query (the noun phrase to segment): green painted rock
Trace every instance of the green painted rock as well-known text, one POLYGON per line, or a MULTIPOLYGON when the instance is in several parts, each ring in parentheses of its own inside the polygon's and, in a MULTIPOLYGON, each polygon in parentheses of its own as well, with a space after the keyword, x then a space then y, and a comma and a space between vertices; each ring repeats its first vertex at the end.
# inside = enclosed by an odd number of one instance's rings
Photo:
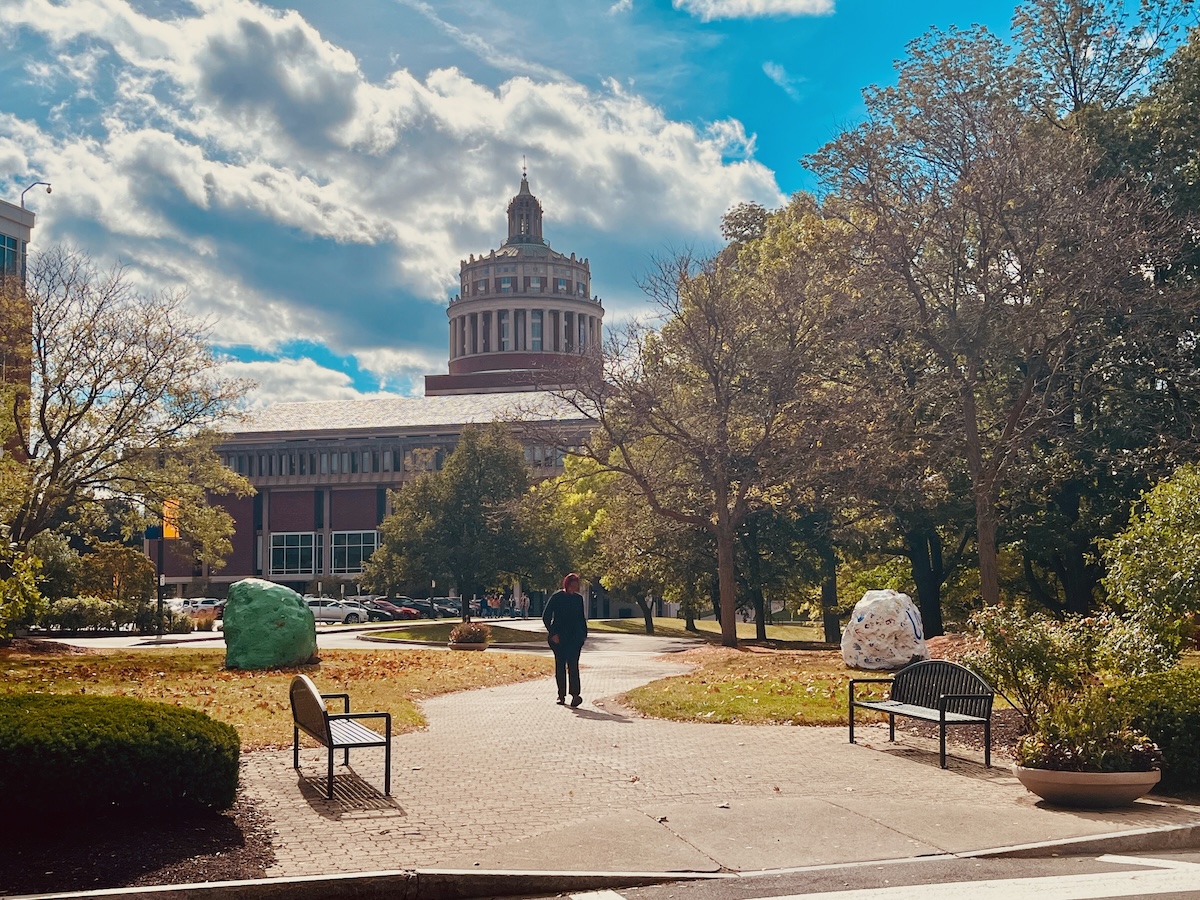
POLYGON ((304 664, 314 657, 316 650, 315 617, 300 595, 287 587, 257 578, 247 578, 230 586, 223 622, 223 631, 227 649, 225 665, 231 669, 263 669, 304 664))

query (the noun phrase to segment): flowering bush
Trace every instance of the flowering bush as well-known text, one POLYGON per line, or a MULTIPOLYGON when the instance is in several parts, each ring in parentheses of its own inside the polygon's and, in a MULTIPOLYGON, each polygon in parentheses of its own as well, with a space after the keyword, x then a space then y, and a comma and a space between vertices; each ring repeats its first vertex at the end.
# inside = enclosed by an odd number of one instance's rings
POLYGON ((1060 703, 1040 717, 1032 733, 1023 737, 1016 750, 1016 761, 1021 767, 1073 772, 1140 772, 1162 768, 1163 755, 1158 746, 1144 734, 1132 728, 1128 717, 1112 699, 1099 690, 1090 690, 1076 700, 1060 703))
POLYGON ((449 635, 450 643, 487 643, 491 636, 491 631, 488 625, 475 622, 462 622, 452 628, 449 635))

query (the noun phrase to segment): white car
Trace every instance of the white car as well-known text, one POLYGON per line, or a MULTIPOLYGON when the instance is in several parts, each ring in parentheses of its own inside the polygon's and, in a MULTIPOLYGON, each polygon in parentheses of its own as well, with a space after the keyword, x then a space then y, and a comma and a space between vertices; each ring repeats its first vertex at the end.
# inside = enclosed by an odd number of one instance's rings
POLYGON ((306 601, 312 611, 317 622, 329 622, 353 624, 368 619, 362 607, 352 606, 333 599, 313 598, 306 601))

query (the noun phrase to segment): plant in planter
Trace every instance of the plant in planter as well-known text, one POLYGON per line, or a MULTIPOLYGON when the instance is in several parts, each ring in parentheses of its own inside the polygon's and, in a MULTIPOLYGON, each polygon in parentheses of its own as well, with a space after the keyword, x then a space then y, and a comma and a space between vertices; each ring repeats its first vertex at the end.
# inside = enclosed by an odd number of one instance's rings
POLYGON ((1128 719, 1105 693, 1092 688, 1075 700, 1061 703, 1039 718, 1033 731, 1021 739, 1016 751, 1015 774, 1027 789, 1050 802, 1062 805, 1105 808, 1130 804, 1158 783, 1163 756, 1157 745, 1130 726, 1128 719))
POLYGON ((452 649, 485 650, 491 635, 491 629, 487 625, 476 622, 461 622, 452 628, 449 635, 449 644, 452 649))

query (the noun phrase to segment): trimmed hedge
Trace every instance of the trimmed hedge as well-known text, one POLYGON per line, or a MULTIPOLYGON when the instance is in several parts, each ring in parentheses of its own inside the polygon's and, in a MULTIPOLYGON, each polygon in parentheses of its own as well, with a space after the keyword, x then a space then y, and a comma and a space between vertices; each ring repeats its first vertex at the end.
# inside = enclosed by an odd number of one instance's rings
POLYGON ((1200 669, 1176 669, 1134 678, 1115 686, 1112 691, 1114 697, 1131 719, 1132 725, 1158 744, 1164 755, 1162 782, 1165 787, 1200 789, 1200 669))
POLYGON ((180 807, 226 809, 235 801, 241 741, 235 729, 198 711, 125 697, 40 694, 0 695, 0 793, 7 816, 68 817, 79 812, 132 811, 161 811, 180 807))

